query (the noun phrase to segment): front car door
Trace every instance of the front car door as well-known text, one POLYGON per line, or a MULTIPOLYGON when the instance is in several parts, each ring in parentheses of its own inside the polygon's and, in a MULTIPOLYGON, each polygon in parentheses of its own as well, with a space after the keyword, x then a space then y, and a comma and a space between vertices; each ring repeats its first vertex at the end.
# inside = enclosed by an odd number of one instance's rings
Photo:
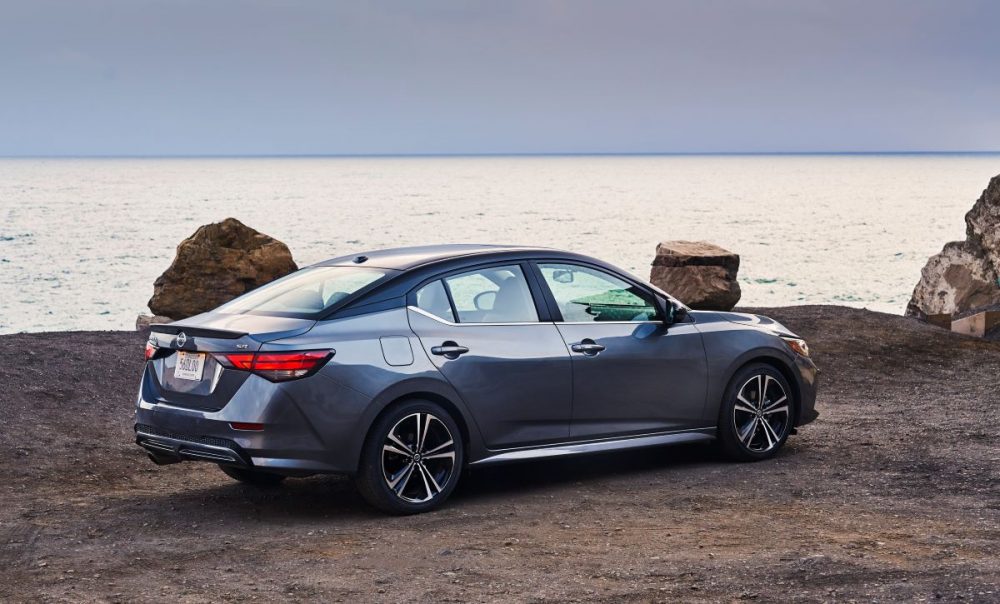
POLYGON ((473 415, 489 450, 563 441, 568 438, 572 399, 572 377, 571 360, 559 331, 553 323, 539 321, 548 312, 539 295, 538 285, 528 278, 530 269, 527 264, 506 263, 446 275, 418 287, 410 296, 408 312, 411 327, 431 360, 458 392, 473 415))
POLYGON ((573 438, 594 438, 670 431, 704 427, 704 411, 707 383, 706 359, 701 336, 691 321, 666 325, 660 316, 653 292, 610 272, 588 265, 564 262, 536 262, 534 266, 548 292, 557 325, 573 360, 573 411, 570 431, 573 438))

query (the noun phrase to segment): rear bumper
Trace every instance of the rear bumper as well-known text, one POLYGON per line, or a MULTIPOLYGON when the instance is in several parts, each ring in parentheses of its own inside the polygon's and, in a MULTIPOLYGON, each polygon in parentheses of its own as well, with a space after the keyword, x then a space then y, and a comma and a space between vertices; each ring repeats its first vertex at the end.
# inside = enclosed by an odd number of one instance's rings
POLYGON ((162 464, 172 463, 186 460, 205 461, 247 468, 254 467, 251 459, 236 442, 226 439, 184 435, 167 432, 146 424, 137 424, 135 428, 136 436, 136 443, 147 451, 155 463, 162 464))
POLYGON ((135 418, 135 442, 147 452, 155 463, 164 464, 182 461, 200 461, 299 476, 316 473, 350 473, 350 468, 336 463, 336 459, 322 441, 313 436, 313 431, 304 419, 291 413, 261 415, 250 419, 266 424, 263 431, 245 431, 232 428, 230 421, 247 421, 242 418, 231 418, 232 408, 211 412, 176 407, 166 404, 138 399, 135 418))
POLYGON ((275 383, 256 375, 227 369, 217 370, 215 387, 209 393, 180 393, 161 384, 158 375, 163 371, 163 359, 147 362, 135 405, 135 425, 148 427, 136 430, 136 442, 160 462, 196 460, 238 465, 291 475, 310 473, 352 474, 357 471, 363 439, 357 436, 367 431, 367 414, 371 408, 371 398, 330 378, 322 372, 302 379, 275 383), (264 430, 255 431, 234 429, 232 423, 261 424, 264 430))

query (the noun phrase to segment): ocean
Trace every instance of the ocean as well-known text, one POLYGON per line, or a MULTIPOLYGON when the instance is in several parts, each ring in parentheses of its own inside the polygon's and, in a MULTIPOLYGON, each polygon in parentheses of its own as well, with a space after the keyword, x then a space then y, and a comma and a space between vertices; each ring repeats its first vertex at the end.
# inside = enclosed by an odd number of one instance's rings
POLYGON ((145 312, 155 278, 170 264, 177 244, 201 225, 231 216, 288 244, 300 267, 333 256, 386 247, 451 242, 507 243, 557 247, 600 257, 647 279, 657 242, 670 239, 708 240, 740 254, 741 306, 772 306, 830 303, 902 314, 925 260, 946 242, 964 237, 964 215, 1000 167, 1000 155, 898 155, 565 156, 84 159, 0 159, 0 332, 132 329, 137 313, 145 312))

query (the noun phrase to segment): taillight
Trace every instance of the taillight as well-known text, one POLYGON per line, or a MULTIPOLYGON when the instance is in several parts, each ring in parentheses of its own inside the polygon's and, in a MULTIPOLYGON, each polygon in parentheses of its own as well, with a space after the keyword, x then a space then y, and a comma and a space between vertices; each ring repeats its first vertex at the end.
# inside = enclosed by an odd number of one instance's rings
POLYGON ((287 381, 304 377, 311 375, 320 369, 333 355, 333 350, 321 350, 319 351, 261 352, 255 353, 224 353, 215 355, 224 366, 234 369, 249 371, 273 382, 287 381))
POLYGON ((147 341, 145 347, 145 351, 144 356, 146 361, 151 360, 156 354, 159 348, 154 345, 151 342, 147 341))
POLYGON ((229 426, 235 430, 246 431, 264 431, 264 424, 260 423, 236 422, 231 422, 229 426))
POLYGON ((254 358, 254 353, 224 353, 226 354, 216 356, 222 356, 228 363, 223 363, 224 366, 228 366, 232 368, 247 371, 251 371, 254 358))

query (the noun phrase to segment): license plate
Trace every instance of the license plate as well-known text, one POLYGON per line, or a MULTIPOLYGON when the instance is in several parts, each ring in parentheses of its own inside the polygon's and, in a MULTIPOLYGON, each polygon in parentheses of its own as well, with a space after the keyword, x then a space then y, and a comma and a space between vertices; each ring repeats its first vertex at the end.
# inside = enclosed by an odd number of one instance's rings
POLYGON ((178 351, 177 355, 177 359, 174 371, 174 377, 180 379, 198 381, 202 379, 206 355, 203 353, 195 353, 182 351, 178 351))

